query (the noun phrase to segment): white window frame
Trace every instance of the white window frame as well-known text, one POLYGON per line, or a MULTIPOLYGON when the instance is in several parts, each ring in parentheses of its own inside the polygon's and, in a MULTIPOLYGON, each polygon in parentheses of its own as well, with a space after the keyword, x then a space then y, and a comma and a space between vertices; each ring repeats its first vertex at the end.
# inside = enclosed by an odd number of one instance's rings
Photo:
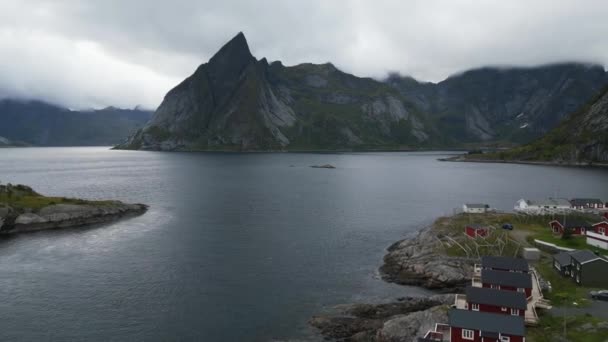
POLYGON ((517 292, 524 293, 526 292, 526 289, 524 288, 519 288, 518 287, 517 292))
POLYGON ((519 309, 517 309, 511 308, 510 313, 513 316, 519 316, 519 309))
POLYGON ((500 337, 500 341, 503 342, 510 342, 510 338, 509 336, 505 336, 501 335, 500 337))
POLYGON ((474 340, 474 331, 472 330, 466 329, 462 329, 461 335, 462 339, 469 340, 474 340))
POLYGON ((501 311, 506 312, 507 310, 507 308, 505 307, 501 307, 501 311))
POLYGON ((471 308, 474 311, 479 311, 480 309, 479 304, 475 303, 472 303, 471 308))

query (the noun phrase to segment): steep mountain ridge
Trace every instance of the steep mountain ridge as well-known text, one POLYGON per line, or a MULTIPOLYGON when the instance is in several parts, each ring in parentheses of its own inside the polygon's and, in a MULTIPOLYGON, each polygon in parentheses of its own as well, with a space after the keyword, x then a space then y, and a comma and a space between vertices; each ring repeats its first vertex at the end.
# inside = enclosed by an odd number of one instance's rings
POLYGON ((200 65, 194 73, 168 93, 150 121, 118 148, 162 150, 257 150, 390 149, 428 147, 455 147, 470 143, 496 142, 506 144, 526 142, 541 135, 557 124, 566 113, 581 105, 608 82, 608 76, 601 66, 569 63, 532 68, 483 68, 456 75, 436 84, 419 82, 412 78, 393 75, 383 82, 369 78, 360 78, 341 71, 331 64, 303 64, 285 67, 281 62, 268 63, 265 58, 258 60, 252 55, 244 35, 239 33, 225 45, 207 63, 200 65))
POLYGON ((584 106, 574 113, 543 137, 531 143, 505 152, 480 155, 470 155, 466 157, 471 160, 486 160, 528 162, 547 162, 557 164, 577 165, 596 164, 608 165, 608 86, 584 106))
POLYGON ((152 112, 138 109, 123 109, 108 107, 100 110, 76 111, 39 101, 28 101, 9 99, 2 99, 0 103, 0 136, 4 137, 9 140, 36 146, 80 146, 113 145, 124 141, 125 136, 131 134, 146 123, 150 119, 152 112))
POLYGON ((402 81, 394 76, 387 81, 402 91, 402 95, 409 100, 418 102, 436 120, 439 130, 455 141, 479 141, 502 140, 520 143, 541 136, 557 125, 562 119, 582 105, 608 82, 608 77, 602 66, 576 63, 562 63, 537 67, 481 68, 454 75, 443 81, 436 84, 416 84, 415 80, 406 78, 402 81))

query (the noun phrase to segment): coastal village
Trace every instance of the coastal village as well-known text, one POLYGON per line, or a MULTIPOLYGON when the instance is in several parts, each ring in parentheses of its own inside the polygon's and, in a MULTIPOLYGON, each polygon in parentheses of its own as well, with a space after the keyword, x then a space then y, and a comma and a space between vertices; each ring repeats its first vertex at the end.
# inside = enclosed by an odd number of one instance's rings
MULTIPOLYGON (((420 342, 441 341, 509 342, 542 341, 608 341, 608 321, 606 315, 595 316, 592 310, 567 314, 569 309, 581 309, 606 304, 595 299, 608 295, 608 272, 608 204, 599 199, 576 198, 570 199, 548 198, 540 200, 521 199, 514 204, 513 212, 502 212, 485 203, 466 203, 451 216, 438 218, 433 225, 422 230, 415 236, 399 241, 389 248, 380 271, 384 280, 404 285, 415 285, 443 293, 424 299, 409 297, 398 303, 370 304, 353 305, 334 317, 315 317, 310 321, 325 337, 343 341, 416 341, 420 342)), ((605 311, 607 306, 598 308, 605 311)))
MULTIPOLYGON (((540 248, 523 248, 519 256, 481 256, 481 264, 475 264, 471 282, 465 289, 465 294, 456 294, 454 303, 449 310, 447 323, 438 323, 422 337, 417 338, 418 342, 442 341, 461 342, 467 341, 494 342, 526 342, 526 326, 537 326, 540 320, 537 311, 552 308, 550 301, 544 298, 543 291, 551 291, 550 284, 541 284, 542 277, 536 269, 529 265, 539 261, 541 253, 540 248)), ((553 254, 554 271, 566 280, 570 279, 578 286, 592 288, 608 288, 608 204, 598 199, 577 198, 571 199, 550 198, 542 200, 519 199, 514 208, 515 212, 522 215, 551 216, 556 217, 546 224, 555 237, 585 239, 588 249, 577 250, 535 239, 535 243, 541 248, 548 248, 553 254)), ((465 226, 463 233, 470 239, 487 239, 496 228, 481 224, 473 223, 465 226)), ((482 214, 494 212, 488 204, 464 204, 462 211, 467 214, 482 214)), ((506 223, 500 228, 511 231, 515 229, 512 224, 506 223)))

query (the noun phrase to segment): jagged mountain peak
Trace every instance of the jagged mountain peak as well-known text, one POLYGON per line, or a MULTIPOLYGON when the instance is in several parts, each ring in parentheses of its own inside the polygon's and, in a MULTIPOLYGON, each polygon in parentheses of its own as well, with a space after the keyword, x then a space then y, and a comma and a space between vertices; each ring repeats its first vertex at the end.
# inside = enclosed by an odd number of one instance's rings
POLYGON ((565 62, 563 67, 537 67, 518 69, 482 68, 455 76, 438 83, 421 83, 410 77, 394 75, 383 81, 358 77, 339 70, 331 63, 319 64, 305 63, 285 67, 278 60, 269 64, 265 58, 258 60, 251 54, 245 35, 240 32, 224 45, 208 62, 203 64, 189 77, 169 92, 147 125, 130 138, 121 148, 171 150, 205 150, 324 149, 366 146, 379 147, 443 146, 484 141, 528 141, 554 126, 565 114, 583 102, 608 81, 608 75, 592 66, 578 67, 565 62))
POLYGON ((210 59, 208 65, 213 68, 238 67, 249 63, 255 59, 251 53, 245 36, 242 32, 240 32, 218 50, 219 51, 210 59))

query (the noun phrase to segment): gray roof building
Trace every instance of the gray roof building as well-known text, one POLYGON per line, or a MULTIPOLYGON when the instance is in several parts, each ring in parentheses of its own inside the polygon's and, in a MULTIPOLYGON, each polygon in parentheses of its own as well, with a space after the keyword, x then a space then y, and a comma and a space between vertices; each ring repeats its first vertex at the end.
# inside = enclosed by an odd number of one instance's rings
POLYGON ((468 286, 465 291, 467 299, 467 302, 472 303, 489 305, 501 307, 512 308, 523 310, 527 310, 527 300, 524 293, 512 291, 505 291, 494 289, 468 286))
POLYGON ((597 205, 603 205, 603 203, 600 199, 594 198, 575 198, 570 201, 572 205, 577 207, 580 206, 597 205))
POLYGON ((591 251, 587 250, 579 250, 571 252, 570 253, 571 257, 575 260, 582 264, 583 264, 587 262, 599 259, 603 259, 602 258, 591 251))
POLYGON ((466 203, 465 205, 469 208, 485 209, 490 207, 489 206, 488 204, 474 203, 466 203))
POLYGON ((578 227, 591 228, 592 224, 585 220, 581 218, 577 217, 565 217, 565 219, 563 218, 555 220, 556 221, 563 227, 566 228, 580 228, 578 227))
POLYGON ((482 268, 496 269, 501 270, 508 270, 528 272, 529 270, 529 266, 528 261, 522 258, 501 257, 497 256, 483 256, 481 259, 481 264, 482 268))
POLYGON ((562 267, 571 265, 571 252, 561 252, 559 253, 554 255, 553 257, 562 267))
POLYGON ((525 336, 524 317, 474 311, 454 309, 451 309, 448 313, 450 326, 455 327, 480 331, 488 337, 498 334, 503 334, 515 336, 525 336))
POLYGON ((488 269, 482 269, 481 274, 481 281, 483 284, 487 284, 504 286, 518 288, 532 288, 532 279, 530 274, 526 273, 511 272, 490 270, 488 269))

